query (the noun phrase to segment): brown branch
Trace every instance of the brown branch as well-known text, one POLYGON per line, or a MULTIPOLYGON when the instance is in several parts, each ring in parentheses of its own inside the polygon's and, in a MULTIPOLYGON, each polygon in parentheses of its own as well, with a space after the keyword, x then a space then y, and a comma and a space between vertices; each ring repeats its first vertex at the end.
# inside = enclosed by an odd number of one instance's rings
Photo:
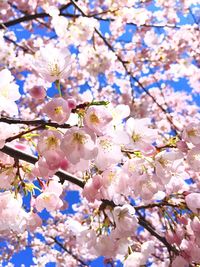
MULTIPOLYGON (((16 25, 23 22, 26 22, 40 18, 43 18, 50 17, 50 15, 44 12, 39 13, 26 15, 22 17, 15 19, 14 19, 10 21, 4 22, 1 24, 0 22, 0 29, 5 29, 5 27, 8 27, 16 25)), ((62 16, 62 12, 71 5, 71 3, 67 3, 69 4, 64 5, 59 9, 62 16)), ((73 14, 68 13, 64 13, 66 17, 66 15, 69 17, 73 17, 73 14)))
POLYGON ((102 34, 99 30, 95 28, 95 31, 104 42, 109 49, 114 53, 119 61, 123 66, 126 72, 130 77, 132 79, 136 82, 139 86, 153 101, 160 109, 166 116, 166 117, 169 122, 173 127, 175 131, 177 134, 178 136, 177 130, 179 130, 175 124, 173 122, 167 111, 162 105, 158 103, 155 97, 149 92, 137 78, 132 75, 131 71, 128 70, 126 65, 127 63, 116 53, 114 48, 112 46, 102 34))
POLYGON ((137 222, 153 236, 156 237, 159 241, 165 245, 169 253, 169 255, 171 255, 171 251, 172 252, 178 255, 178 252, 176 248, 174 247, 169 243, 168 242, 165 237, 159 235, 147 220, 136 210, 136 214, 137 214, 139 218, 139 222, 137 222))
MULTIPOLYGON (((132 75, 131 71, 128 70, 127 66, 127 62, 126 62, 118 55, 113 47, 109 42, 102 34, 97 28, 94 28, 95 31, 109 49, 110 50, 115 54, 119 62, 121 62, 121 63, 125 70, 127 74, 130 78, 130 84, 132 78, 139 86, 153 101, 162 111, 166 116, 167 119, 173 127, 175 131, 177 134, 178 136, 177 130, 179 130, 173 122, 166 109, 164 109, 162 105, 158 103, 156 99, 143 85, 137 78, 132 75)), ((71 0, 71 2, 74 6, 83 16, 87 16, 87 15, 78 5, 74 0, 71 0)))
MULTIPOLYGON (((35 164, 38 160, 38 158, 32 155, 26 153, 19 150, 6 145, 0 150, 0 151, 16 159, 22 160, 32 164, 35 164)), ((58 171, 54 174, 59 177, 62 184, 66 181, 68 181, 72 183, 77 185, 82 188, 84 187, 84 182, 80 179, 73 175, 67 172, 62 171, 58 171)))
MULTIPOLYGON (((30 49, 19 44, 17 42, 6 36, 3 36, 4 39, 9 42, 12 43, 17 47, 21 49, 26 53, 30 51, 32 54, 32 50, 31 52, 30 49)), ((1 28, 1 24, 0 26, 1 28)))
POLYGON ((55 237, 47 236, 50 238, 65 251, 70 255, 77 261, 82 265, 85 266, 89 266, 89 265, 79 258, 74 253, 68 249, 55 237))
POLYGON ((41 125, 38 126, 33 128, 25 131, 23 131, 18 134, 11 137, 9 137, 5 140, 6 144, 8 142, 10 142, 16 139, 23 137, 23 135, 24 135, 37 130, 43 129, 45 126, 41 125))
MULTIPOLYGON (((158 239, 161 243, 167 247, 170 256, 171 252, 178 254, 178 252, 176 248, 174 247, 169 243, 168 242, 165 237, 160 236, 153 227, 141 214, 137 209, 138 208, 134 206, 134 207, 136 211, 136 215, 137 215, 139 220, 138 221, 139 225, 140 225, 145 229, 152 235, 158 239)), ((109 206, 113 208, 117 206, 114 202, 109 200, 104 199, 103 198, 102 203, 99 208, 100 210, 104 210, 107 206, 109 206)), ((146 208, 148 208, 147 206, 146 208)))
POLYGON ((165 202, 155 203, 144 205, 138 206, 134 206, 135 210, 147 209, 157 207, 169 206, 170 207, 179 208, 179 206, 175 204, 167 203, 169 202, 163 201, 165 202))
POLYGON ((2 122, 10 124, 22 124, 35 126, 40 125, 42 127, 48 126, 58 128, 70 128, 73 127, 68 124, 59 124, 55 122, 49 121, 51 120, 46 121, 41 119, 42 120, 28 120, 18 119, 7 117, 1 117, 0 120, 0 122, 2 122))

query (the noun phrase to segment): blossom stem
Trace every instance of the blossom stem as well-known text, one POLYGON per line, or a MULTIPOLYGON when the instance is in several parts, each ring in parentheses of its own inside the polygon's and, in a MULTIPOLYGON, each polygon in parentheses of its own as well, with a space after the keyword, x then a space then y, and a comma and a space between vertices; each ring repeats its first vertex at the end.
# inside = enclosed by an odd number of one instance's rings
POLYGON ((62 97, 62 93, 61 89, 60 82, 59 80, 56 80, 55 83, 59 93, 59 96, 62 97))

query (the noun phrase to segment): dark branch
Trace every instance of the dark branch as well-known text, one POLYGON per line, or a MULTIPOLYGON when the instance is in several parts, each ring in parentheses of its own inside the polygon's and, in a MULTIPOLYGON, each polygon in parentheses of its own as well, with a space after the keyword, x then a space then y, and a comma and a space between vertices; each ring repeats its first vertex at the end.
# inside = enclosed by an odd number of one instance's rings
MULTIPOLYGON (((39 13, 27 15, 24 16, 16 19, 13 19, 13 20, 1 23, 0 24, 0 29, 5 29, 5 27, 8 27, 16 25, 23 22, 26 22, 40 18, 43 18, 50 17, 50 15, 44 12, 40 12, 42 13, 39 13)), ((62 12, 71 5, 71 3, 67 3, 69 4, 64 5, 59 9, 62 16, 62 12)), ((68 17, 73 17, 73 14, 67 13, 65 13, 65 16, 68 15, 68 17)))
MULTIPOLYGON (((28 154, 17 149, 5 145, 0 151, 16 159, 22 160, 32 164, 35 164, 38 160, 38 158, 34 156, 28 154)), ((66 181, 68 181, 72 183, 77 185, 82 188, 84 187, 84 182, 78 178, 71 174, 63 171, 58 171, 54 174, 59 177, 62 184, 66 181)))
POLYGON ((85 266, 89 266, 89 265, 79 258, 74 254, 73 255, 72 251, 68 250, 62 243, 57 240, 57 238, 51 237, 49 238, 53 239, 56 244, 60 246, 60 248, 61 248, 69 254, 77 261, 82 265, 85 266))
MULTIPOLYGON (((143 217, 139 211, 138 211, 140 207, 134 207, 136 211, 136 215, 138 216, 138 223, 152 235, 158 239, 161 243, 167 247, 169 254, 172 252, 175 252, 173 253, 178 254, 178 252, 175 247, 174 247, 170 244, 168 242, 165 237, 160 236, 149 222, 143 217)), ((103 199, 99 209, 102 210, 103 210, 108 206, 112 207, 113 208, 117 206, 113 201, 103 199)), ((150 207, 146 207, 144 208, 148 208, 150 207)), ((154 205, 153 203, 152 205, 154 205)))
POLYGON ((31 120, 15 119, 14 117, 14 119, 7 117, 1 117, 0 120, 0 122, 2 122, 10 124, 22 124, 36 126, 48 126, 58 128, 68 128, 72 127, 68 124, 59 124, 55 122, 47 121, 40 119, 42 120, 31 120))
POLYGON ((139 219, 139 224, 146 229, 149 233, 155 237, 167 247, 169 254, 169 256, 171 252, 175 252, 173 253, 178 254, 178 252, 175 247, 174 247, 169 243, 168 242, 165 237, 160 236, 155 230, 146 220, 137 210, 136 213, 138 215, 139 219))

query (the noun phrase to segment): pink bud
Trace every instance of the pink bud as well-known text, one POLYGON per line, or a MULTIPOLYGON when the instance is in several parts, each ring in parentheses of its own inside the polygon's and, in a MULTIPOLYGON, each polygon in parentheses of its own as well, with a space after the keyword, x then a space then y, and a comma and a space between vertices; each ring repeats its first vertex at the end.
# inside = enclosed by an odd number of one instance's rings
POLYGON ((76 103, 75 99, 68 99, 68 106, 71 110, 72 109, 76 108, 76 103))
POLYGON ((46 92, 44 88, 39 86, 34 86, 29 92, 32 97, 37 99, 41 99, 45 98, 46 94, 46 92))
POLYGON ((70 164, 68 160, 65 158, 62 160, 61 160, 60 164, 60 168, 64 170, 67 170, 68 169, 70 164))
POLYGON ((99 175, 97 175, 93 177, 92 182, 93 187, 97 190, 102 186, 102 177, 99 175))

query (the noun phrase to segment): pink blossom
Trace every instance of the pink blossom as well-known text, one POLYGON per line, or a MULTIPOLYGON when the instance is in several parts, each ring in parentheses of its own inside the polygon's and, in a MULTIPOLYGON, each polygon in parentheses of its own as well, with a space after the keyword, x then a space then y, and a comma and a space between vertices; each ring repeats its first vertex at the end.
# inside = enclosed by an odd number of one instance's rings
POLYGON ((195 213, 199 214, 200 212, 200 193, 192 193, 188 194, 185 198, 186 205, 187 205, 189 209, 193 211, 195 213))
POLYGON ((56 130, 44 130, 40 135, 38 141, 37 148, 38 152, 42 155, 46 152, 50 150, 60 150, 60 146, 62 137, 61 133, 56 130))
POLYGON ((155 160, 156 175, 159 177, 160 177, 162 183, 164 184, 168 183, 171 178, 178 173, 183 161, 183 154, 179 151, 174 150, 166 151, 164 150, 156 155, 155 160))
POLYGON ((60 49, 55 47, 51 45, 47 45, 46 47, 41 47, 39 51, 36 54, 36 59, 33 65, 34 68, 41 77, 45 80, 49 82, 53 82, 57 80, 59 80, 63 78, 67 78, 70 75, 71 71, 71 56, 69 51, 65 48, 60 49))
POLYGON ((129 136, 129 143, 127 146, 128 148, 137 150, 137 149, 141 150, 145 152, 146 148, 154 142, 156 141, 157 137, 157 130, 149 128, 150 122, 150 120, 146 118, 142 119, 139 119, 129 118, 126 123, 126 130, 129 136))
POLYGON ((46 95, 46 92, 44 88, 40 86, 36 86, 32 87, 29 91, 30 95, 34 98, 39 99, 44 99, 46 95))
POLYGON ((101 135, 106 132, 110 123, 112 120, 112 116, 107 108, 103 106, 90 106, 86 111, 84 118, 84 124, 98 135, 101 135))
POLYGON ((85 185, 82 193, 84 197, 86 197, 89 202, 94 202, 96 198, 97 199, 100 200, 101 196, 100 189, 102 186, 102 176, 100 175, 96 175, 91 179, 89 179, 85 185))
POLYGON ((194 171, 199 172, 200 172, 200 147, 198 146, 197 146, 193 148, 188 152, 187 156, 187 160, 186 158, 188 164, 194 171))
POLYGON ((43 155, 44 156, 49 169, 50 170, 54 170, 58 169, 61 165, 63 161, 64 155, 64 153, 62 151, 58 150, 48 150, 50 151, 46 151, 43 155))
POLYGON ((129 255, 128 256, 126 259, 124 263, 124 267, 140 267, 142 262, 142 254, 139 252, 134 252, 129 255))
POLYGON ((36 228, 41 226, 42 224, 42 220, 39 216, 38 214, 31 212, 30 211, 27 215, 27 227, 29 231, 33 232, 36 228))
POLYGON ((200 123, 196 123, 192 122, 193 123, 188 124, 184 130, 182 136, 185 141, 190 142, 194 145, 199 145, 200 143, 200 123))
POLYGON ((15 102, 15 101, 19 99, 21 95, 20 94, 18 88, 20 87, 14 82, 14 78, 11 73, 8 69, 4 69, 0 71, 0 111, 4 111, 10 114, 10 115, 14 115, 18 114, 18 108, 15 102))
POLYGON ((35 199, 35 206, 36 208, 40 213, 45 207, 48 212, 53 211, 58 209, 62 207, 63 203, 61 199, 60 198, 61 193, 62 195, 63 188, 62 190, 62 185, 56 181, 52 180, 49 183, 49 184, 45 190, 35 199))
POLYGON ((129 205, 124 205, 121 207, 115 207, 113 211, 114 223, 115 221, 117 231, 118 231, 124 235, 131 235, 132 231, 133 233, 136 229, 138 225, 137 219, 135 215, 135 211, 133 207, 129 205))
POLYGON ((144 243, 143 243, 141 247, 141 252, 134 252, 129 255, 125 261, 124 264, 125 267, 132 267, 132 266, 136 267, 140 267, 141 265, 145 265, 147 260, 151 254, 152 253, 154 253, 154 242, 152 241, 148 241, 144 243))
POLYGON ((62 124, 67 121, 69 117, 71 112, 71 107, 70 109, 71 103, 71 101, 69 106, 69 104, 66 100, 60 97, 58 98, 54 98, 44 106, 43 111, 43 112, 47 114, 47 115, 51 120, 55 121, 60 124, 62 124))
POLYGON ((61 148, 64 153, 71 163, 74 164, 78 163, 81 160, 79 159, 83 159, 87 160, 92 159, 96 157, 98 151, 96 146, 95 143, 95 136, 91 136, 84 128, 73 127, 66 132, 63 139, 61 143, 61 148))
POLYGON ((20 195, 18 194, 16 198, 13 196, 15 195, 8 191, 4 191, 6 192, 0 192, 0 218, 1 216, 0 225, 0 231, 7 231, 9 232, 11 230, 15 232, 21 233, 25 231, 26 227, 26 213, 22 208, 22 199, 20 195))
POLYGON ((112 138, 107 136, 101 136, 103 137, 99 137, 97 140, 98 153, 96 158, 95 161, 96 166, 101 170, 105 170, 107 168, 112 164, 120 162, 123 156, 122 154, 120 145, 113 143, 112 138))
POLYGON ((36 209, 40 212, 44 209, 46 208, 46 210, 50 212, 58 209, 62 207, 63 203, 61 199, 55 193, 51 192, 45 192, 41 194, 36 198, 35 205, 36 209))

